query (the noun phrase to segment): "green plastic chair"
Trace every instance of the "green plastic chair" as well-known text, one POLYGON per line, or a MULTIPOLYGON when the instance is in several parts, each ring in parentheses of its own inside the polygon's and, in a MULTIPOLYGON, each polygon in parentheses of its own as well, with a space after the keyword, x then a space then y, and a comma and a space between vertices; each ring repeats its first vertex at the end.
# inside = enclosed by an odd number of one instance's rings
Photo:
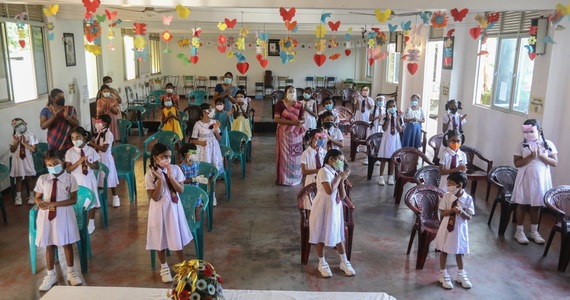
POLYGON ((220 176, 223 176, 225 182, 226 192, 226 198, 228 202, 231 198, 231 168, 229 168, 229 167, 232 162, 231 160, 233 156, 233 152, 229 146, 224 145, 220 145, 220 150, 226 161, 226 166, 223 171, 223 172, 220 173, 220 176))
MULTIPOLYGON (((183 206, 185 215, 188 225, 193 237, 194 245, 195 243, 196 258, 203 261, 204 255, 204 244, 203 240, 204 234, 204 223, 205 213, 208 206, 209 200, 207 193, 200 188, 187 184, 184 187, 184 191, 180 196, 181 202, 183 206), (203 206, 200 209, 200 213, 199 220, 196 220, 195 208, 198 199, 202 199, 203 206)), ((156 250, 150 250, 151 262, 151 268, 155 271, 155 264, 156 260, 155 256, 156 250)))
MULTIPOLYGON (((9 177, 10 169, 9 167, 5 165, 0 163, 0 181, 4 180, 8 175, 9 177)), ((2 193, 0 193, 0 208, 4 222, 5 223, 7 223, 7 217, 4 202, 4 200, 2 196, 2 193)))
MULTIPOLYGON (((248 143, 250 140, 248 136, 244 133, 239 131, 229 131, 228 136, 229 134, 230 147, 234 153, 232 159, 238 157, 240 160, 242 171, 242 178, 245 178, 246 171, 247 149, 249 144, 248 143)), ((231 160, 228 164, 229 168, 231 165, 231 160)))
POLYGON ((221 145, 230 146, 229 141, 229 136, 227 127, 224 127, 224 128, 221 133, 221 138, 219 144, 221 145))
POLYGON ((207 92, 202 90, 196 90, 188 94, 187 98, 188 100, 188 105, 200 105, 204 103, 205 96, 207 95, 207 92), (194 103, 191 103, 190 99, 193 97, 195 99, 194 103))
POLYGON ((166 94, 166 91, 162 90, 155 90, 150 93, 147 97, 148 101, 147 100, 148 106, 148 110, 152 110, 153 119, 155 116, 155 112, 154 108, 162 106, 162 104, 160 98, 161 96, 166 94))
MULTIPOLYGON (((47 169, 44 164, 44 155, 48 148, 48 143, 37 143, 36 146, 36 152, 33 152, 32 155, 35 171, 36 169, 36 177, 47 173, 47 169)), ((10 177, 10 184, 12 195, 15 198, 15 178, 10 177)), ((12 167, 12 158, 10 155, 9 164, 11 170, 12 167)))
POLYGON ((152 141, 156 140, 156 142, 162 143, 166 145, 171 149, 172 153, 172 163, 176 162, 175 161, 175 144, 179 142, 180 138, 177 133, 170 131, 158 131, 146 139, 143 144, 144 153, 143 154, 143 170, 146 175, 147 161, 150 157, 150 150, 149 145, 152 141))
POLYGON ((125 119, 117 119, 117 123, 119 130, 120 138, 120 142, 123 144, 128 144, 128 137, 132 124, 131 122, 125 119))
POLYGON ((219 174, 217 167, 212 164, 205 162, 200 162, 199 165, 198 175, 202 175, 207 178, 209 178, 209 189, 207 184, 199 184, 200 188, 208 193, 208 196, 212 201, 209 201, 207 209, 208 219, 208 231, 211 231, 213 227, 214 217, 213 218, 213 195, 215 191, 215 184, 219 174))
POLYGON ((104 180, 103 178, 104 183, 103 188, 98 190, 101 207, 101 215, 103 222, 104 227, 108 229, 108 178, 109 170, 107 166, 99 161, 99 169, 94 170, 95 175, 99 182, 99 176, 101 175, 101 171, 103 171, 104 180))
POLYGON ((128 109, 131 109, 139 111, 140 118, 136 121, 131 121, 133 127, 135 125, 138 130, 138 134, 139 138, 142 138, 144 134, 143 120, 142 119, 143 116, 146 111, 146 108, 142 106, 137 105, 135 106, 129 106, 128 109))
POLYGON ((112 152, 114 157, 117 174, 119 178, 123 178, 126 180, 129 192, 130 202, 133 203, 135 202, 135 195, 137 194, 134 168, 136 159, 140 156, 140 151, 136 146, 128 144, 123 144, 112 147, 112 152))
MULTIPOLYGON (((89 205, 85 208, 85 203, 86 199, 95 199, 95 194, 87 188, 83 186, 79 186, 79 190, 77 196, 77 203, 73 206, 80 235, 80 239, 77 243, 78 251, 80 258, 81 271, 84 273, 88 271, 88 259, 91 255, 90 243, 90 239, 87 227, 88 221, 88 211, 94 206, 94 201, 91 201, 89 205)), ((29 247, 31 267, 32 274, 36 274, 36 247, 35 243, 37 232, 37 222, 38 206, 36 204, 29 212, 29 247)))
POLYGON ((186 143, 186 139, 187 135, 186 131, 187 129, 189 117, 188 113, 187 113, 183 111, 179 111, 180 117, 180 122, 181 128, 183 135, 182 144, 186 143))

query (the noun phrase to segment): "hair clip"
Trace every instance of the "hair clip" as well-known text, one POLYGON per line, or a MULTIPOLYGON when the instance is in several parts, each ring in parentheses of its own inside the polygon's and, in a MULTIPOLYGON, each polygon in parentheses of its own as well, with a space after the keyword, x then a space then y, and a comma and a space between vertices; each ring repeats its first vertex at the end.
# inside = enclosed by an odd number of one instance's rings
POLYGON ((522 125, 522 130, 525 131, 530 131, 532 130, 534 126, 532 125, 522 125))

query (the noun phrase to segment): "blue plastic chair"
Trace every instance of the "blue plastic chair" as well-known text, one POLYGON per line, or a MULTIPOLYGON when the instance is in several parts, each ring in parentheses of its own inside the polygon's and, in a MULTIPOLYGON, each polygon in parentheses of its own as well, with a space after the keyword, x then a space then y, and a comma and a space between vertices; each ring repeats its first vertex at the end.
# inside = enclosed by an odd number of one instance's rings
POLYGON ((220 146, 220 150, 226 161, 226 166, 223 171, 218 175, 223 176, 225 182, 226 192, 226 196, 228 202, 231 198, 231 168, 229 168, 229 166, 232 162, 231 160, 233 156, 233 152, 229 146, 221 145, 220 146))
POLYGON ((215 191, 215 184, 219 174, 217 167, 212 164, 205 162, 200 162, 199 165, 198 175, 202 175, 209 179, 209 187, 205 184, 199 184, 200 188, 208 193, 208 196, 211 201, 209 201, 207 209, 208 219, 208 231, 212 231, 214 219, 213 214, 213 195, 215 191))
MULTIPOLYGON (((44 155, 48 148, 48 143, 37 143, 36 146, 36 151, 32 153, 33 163, 34 161, 34 167, 36 171, 36 177, 47 173, 47 169, 44 164, 44 155)), ((15 178, 10 177, 10 184, 11 188, 12 196, 15 197, 15 178)), ((10 155, 9 164, 11 170, 12 164, 12 158, 10 155)))
POLYGON ((120 138, 120 142, 123 144, 128 144, 128 138, 130 130, 132 126, 131 122, 125 119, 117 119, 117 125, 119 129, 120 138))
MULTIPOLYGON (((80 239, 77 243, 78 251, 80 257, 81 271, 84 273, 88 271, 88 259, 91 255, 90 243, 90 239, 87 227, 88 221, 88 211, 94 206, 94 201, 90 201, 89 205, 85 208, 85 203, 86 199, 95 199, 95 194, 87 188, 83 186, 79 186, 79 190, 77 194, 77 203, 73 206, 80 235, 80 239)), ((35 243, 37 232, 37 222, 38 206, 36 204, 29 212, 29 245, 31 268, 32 274, 36 274, 36 247, 35 243)))
POLYGON ((188 105, 200 105, 204 103, 205 98, 207 94, 207 92, 202 90, 196 90, 188 94, 187 98, 188 100, 188 105), (190 100, 193 97, 195 99, 193 104, 190 100))
MULTIPOLYGON (((248 142, 250 141, 249 137, 245 133, 238 131, 230 131, 229 133, 230 147, 234 153, 232 159, 238 157, 240 160, 242 171, 242 178, 245 178, 246 170, 247 152, 247 148, 250 147, 248 142)), ((232 165, 230 160, 228 164, 228 169, 232 165)))
MULTIPOLYGON (((4 180, 7 176, 9 176, 10 171, 9 167, 5 165, 0 163, 0 181, 4 180)), ((4 222, 5 223, 7 223, 7 217, 4 202, 4 200, 1 193, 0 194, 0 208, 4 222)))
POLYGON ((138 130, 138 137, 141 138, 143 137, 144 133, 143 121, 142 119, 145 112, 147 111, 145 107, 136 105, 137 106, 129 106, 128 109, 138 110, 140 117, 137 121, 131 121, 132 126, 136 126, 136 127, 138 130))
POLYGON ((149 145, 152 141, 156 140, 156 142, 162 143, 166 145, 171 149, 172 153, 172 163, 175 163, 175 144, 179 142, 180 138, 177 133, 170 131, 158 131, 146 139, 143 144, 144 153, 143 154, 143 170, 146 175, 147 161, 150 157, 150 150, 149 145))
POLYGON ((154 108, 162 106, 162 104, 160 98, 161 96, 166 94, 166 91, 162 90, 155 90, 150 93, 147 97, 148 109, 149 111, 152 110, 153 119, 155 115, 155 111, 154 108))
POLYGON ((99 197, 101 208, 101 215, 104 227, 107 228, 108 226, 108 176, 109 170, 107 166, 99 161, 99 169, 94 170, 95 175, 98 180, 101 175, 101 171, 103 171, 103 179, 104 183, 103 184, 103 188, 98 190, 99 197))
POLYGON ((119 178, 123 178, 126 180, 129 192, 130 202, 133 203, 135 202, 135 195, 137 194, 134 167, 136 159, 140 156, 140 151, 136 146, 128 144, 123 144, 112 147, 112 152, 114 157, 117 174, 119 178))

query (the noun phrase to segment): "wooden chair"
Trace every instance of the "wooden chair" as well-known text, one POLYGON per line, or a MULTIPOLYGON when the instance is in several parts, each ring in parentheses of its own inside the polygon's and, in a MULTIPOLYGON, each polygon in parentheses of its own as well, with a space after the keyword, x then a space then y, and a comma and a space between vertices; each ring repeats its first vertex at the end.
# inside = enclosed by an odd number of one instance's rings
POLYGON ((466 154, 467 160, 467 172, 468 180, 472 180, 471 189, 471 196, 475 199, 476 194, 477 183, 482 180, 487 181, 486 202, 488 200, 490 192, 491 185, 487 182, 488 176, 493 167, 493 161, 488 159, 481 154, 480 151, 470 146, 462 145, 460 149, 466 154), (474 160, 475 156, 479 159, 486 163, 486 167, 482 168, 474 164, 474 160))
POLYGON ((195 86, 196 84, 196 90, 200 90, 207 91, 208 86, 207 85, 208 77, 204 76, 198 76, 196 79, 195 86))
POLYGON ((193 75, 184 75, 183 78, 183 83, 184 83, 183 87, 183 91, 184 95, 186 95, 188 94, 187 90, 194 91, 195 88, 194 77, 193 75))
POLYGON ((552 228, 549 236, 543 256, 546 256, 549 250, 552 241, 556 232, 560 232, 561 236, 561 242, 558 266, 558 271, 565 272, 570 260, 570 234, 568 230, 570 226, 570 185, 565 185, 561 186, 555 187, 546 192, 544 199, 545 206, 556 216, 557 221, 552 228))
POLYGON ((336 77, 328 77, 327 75, 326 80, 325 88, 333 91, 333 94, 336 93, 336 77))
POLYGON ((271 95, 270 94, 272 101, 272 118, 273 118, 275 111, 275 104, 279 101, 284 99, 285 95, 284 91, 279 90, 272 92, 271 95))
POLYGON ((510 166, 499 166, 492 169, 489 173, 488 177, 489 185, 493 184, 498 187, 497 195, 491 209, 488 221, 488 226, 490 226, 497 204, 501 202, 501 212, 498 235, 503 236, 508 225, 511 214, 516 209, 516 204, 511 201, 512 192, 517 174, 517 169, 510 166))
POLYGON ((316 82, 315 83, 315 87, 318 88, 325 88, 326 84, 325 83, 325 77, 323 77, 317 76, 319 77, 315 77, 316 82))
POLYGON ((305 82, 306 80, 306 87, 309 87, 314 89, 315 87, 315 81, 314 76, 307 76, 305 82))
POLYGON ((313 97, 316 101, 318 106, 322 106, 322 102, 326 97, 330 97, 332 99, 334 95, 329 91, 325 89, 320 89, 313 93, 313 97))
POLYGON ((266 70, 264 76, 264 94, 266 94, 268 89, 272 92, 274 91, 274 81, 272 73, 272 71, 268 70, 266 70))
POLYGON ((439 187, 441 178, 441 176, 439 172, 439 167, 434 165, 428 165, 430 166, 425 166, 421 168, 415 173, 414 178, 415 181, 418 185, 423 184, 439 187))
MULTIPOLYGON (((343 106, 346 107, 348 103, 352 104, 356 93, 356 91, 350 88, 344 88, 346 89, 342 89, 340 94, 342 103, 343 106)), ((352 107, 352 110, 354 110, 354 107, 352 107)))
POLYGON ((373 174, 375 163, 376 161, 380 161, 378 154, 380 147, 383 133, 375 133, 367 137, 366 141, 368 160, 367 180, 371 180, 373 174))
POLYGON ((395 177, 396 181, 394 190, 395 204, 399 205, 403 193, 403 189, 406 183, 410 182, 411 183, 415 182, 414 177, 417 171, 418 163, 420 157, 426 164, 433 165, 427 156, 415 148, 408 147, 404 147, 393 153, 391 160, 395 168, 395 177))
POLYGON ((386 99, 386 101, 393 99, 396 103, 397 102, 398 92, 398 87, 396 87, 396 91, 393 93, 380 93, 376 95, 379 96, 384 96, 386 99))
POLYGON ((434 240, 440 225, 440 221, 438 212, 439 200, 444 195, 443 191, 436 187, 431 185, 422 184, 411 188, 406 194, 405 199, 405 204, 415 213, 416 217, 415 222, 413 226, 408 245, 406 255, 410 254, 411 249, 416 233, 418 233, 418 251, 417 256, 416 269, 423 269, 429 250, 430 243, 434 240))
POLYGON ((367 131, 370 126, 369 122, 357 121, 351 125, 350 129, 351 133, 350 150, 350 155, 351 161, 355 160, 356 153, 357 151, 357 147, 361 145, 366 145, 366 139, 367 131))
POLYGON ((434 153, 433 161, 435 165, 439 165, 439 153, 442 143, 443 138, 443 134, 437 134, 431 137, 430 137, 428 141, 428 145, 433 149, 434 153))
POLYGON ((287 86, 286 81, 288 78, 288 76, 277 76, 277 89, 279 90, 283 89, 284 90, 286 86, 287 86))
MULTIPOLYGON (((304 201, 307 196, 312 201, 317 193, 317 188, 316 183, 312 183, 312 184, 305 186, 299 193, 297 197, 297 202, 300 213, 301 249, 301 264, 306 265, 310 254, 311 246, 309 242, 309 218, 310 210, 306 210, 304 207, 304 201)), ((353 212, 355 208, 350 199, 350 192, 352 185, 346 179, 345 186, 347 197, 342 200, 343 207, 345 238, 345 250, 349 261, 351 257, 354 226, 353 212)))
POLYGON ((352 112, 347 108, 343 106, 334 106, 333 111, 337 113, 339 117, 339 129, 344 133, 342 134, 346 134, 348 130, 347 129, 351 126, 354 121, 354 116, 352 112))

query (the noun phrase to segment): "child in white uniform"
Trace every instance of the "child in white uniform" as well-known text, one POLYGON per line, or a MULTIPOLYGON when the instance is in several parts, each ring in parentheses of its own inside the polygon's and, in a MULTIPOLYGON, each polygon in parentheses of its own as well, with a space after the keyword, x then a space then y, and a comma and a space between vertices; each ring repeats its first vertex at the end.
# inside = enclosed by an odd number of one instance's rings
POLYGON ((528 240, 524 232, 523 227, 526 211, 529 210, 531 225, 530 237, 536 244, 542 244, 545 242, 538 232, 538 224, 540 212, 540 208, 544 205, 543 199, 544 195, 552 186, 550 167, 556 167, 558 162, 557 155, 557 150, 554 144, 550 141, 545 139, 543 131, 538 120, 530 119, 525 121, 522 127, 524 139, 522 143, 518 144, 514 154, 514 164, 518 169, 512 193, 512 201, 518 204, 516 212, 517 229, 514 237, 517 242, 521 244, 528 244, 528 240))
POLYGON ((449 147, 444 148, 444 152, 441 160, 439 166, 439 172, 441 176, 439 188, 445 192, 447 192, 447 182, 448 174, 456 172, 466 172, 467 170, 466 163, 467 165, 467 158, 465 153, 460 150, 462 143, 462 134, 458 131, 449 131, 444 135, 442 144, 447 144, 449 147))
POLYGON ((448 191, 439 202, 439 209, 442 219, 435 240, 435 248, 440 250, 440 274, 439 281, 445 289, 450 289, 454 288, 446 268, 447 258, 447 254, 455 254, 458 268, 456 282, 461 283, 464 288, 471 288, 472 285, 466 275, 463 265, 463 254, 469 254, 469 249, 468 222, 474 214, 474 205, 472 197, 465 192, 464 189, 467 182, 467 175, 461 172, 455 172, 450 174, 446 181, 448 191))
POLYGON ((347 276, 352 276, 356 274, 346 256, 344 244, 344 220, 342 199, 346 198, 345 181, 350 174, 350 170, 344 170, 344 156, 340 150, 333 149, 328 151, 325 157, 325 166, 319 170, 316 181, 317 191, 313 204, 309 220, 309 243, 316 244, 316 248, 319 259, 318 269, 322 276, 326 278, 333 276, 330 268, 324 257, 324 247, 335 247, 341 259, 340 268, 347 276))
POLYGON ((77 196, 78 186, 75 178, 64 170, 63 165, 62 156, 58 150, 53 149, 46 152, 44 160, 48 173, 40 176, 37 181, 35 189, 35 201, 39 209, 36 220, 37 228, 35 245, 38 247, 46 247, 46 260, 47 274, 39 288, 40 291, 48 291, 57 281, 56 272, 54 268, 55 258, 55 254, 58 246, 63 246, 67 265, 67 272, 66 279, 72 285, 77 285, 82 284, 82 280, 74 270, 74 256, 72 244, 80 240, 80 237, 73 205, 77 202, 77 196))
MULTIPOLYGON (((96 199, 89 199, 95 202, 92 208, 100 208, 100 204, 98 194, 98 181, 92 169, 98 169, 99 167, 98 162, 100 157, 96 150, 86 144, 88 140, 90 140, 88 132, 81 127, 77 127, 71 130, 70 136, 74 147, 70 148, 65 154, 66 170, 74 176, 78 185, 84 186, 89 189, 94 193, 96 199)), ((89 212, 89 221, 88 226, 89 234, 93 233, 95 229, 94 219, 95 217, 95 209, 91 209, 89 212)))
POLYGON ((38 140, 36 138, 27 128, 27 124, 22 118, 14 118, 11 122, 13 129, 13 139, 9 148, 12 155, 12 162, 10 174, 11 177, 15 178, 16 186, 15 206, 22 205, 22 199, 21 195, 23 178, 25 178, 30 194, 28 198, 28 204, 35 204, 35 196, 33 190, 36 172, 32 155, 37 149, 38 140))
MULTIPOLYGON (((463 125, 467 122, 466 118, 467 114, 462 115, 458 113, 458 110, 462 109, 462 105, 460 101, 459 101, 453 99, 448 101, 445 105, 445 109, 447 113, 443 116, 442 121, 443 132, 444 134, 451 130, 458 130, 463 136, 463 125)), ((443 155, 444 149, 445 151, 445 146, 441 145, 438 158, 441 159, 443 155)))
POLYGON ((354 98, 355 121, 360 121, 369 122, 369 118, 370 112, 374 107, 374 99, 369 96, 369 87, 364 85, 361 89, 360 93, 356 96, 354 98))
POLYGON ((338 114, 334 109, 334 100, 327 96, 322 99, 322 105, 325 109, 320 110, 318 114, 320 116, 317 118, 322 119, 322 115, 327 112, 331 112, 334 117, 333 121, 337 127, 340 121, 340 118, 338 114))
POLYGON ((303 124, 306 130, 315 129, 317 128, 317 106, 316 102, 312 97, 312 89, 308 87, 304 91, 303 95, 304 113, 304 118, 305 122, 303 124))
POLYGON ((145 175, 145 182, 150 204, 148 216, 147 239, 146 250, 156 250, 161 266, 160 274, 163 282, 172 282, 172 277, 166 259, 165 248, 177 253, 178 262, 184 261, 183 247, 192 241, 193 238, 190 231, 179 194, 183 192, 185 177, 182 171, 178 166, 170 164, 172 152, 166 145, 160 143, 156 143, 151 150, 151 159, 149 171, 145 175))
POLYGON ((379 173, 379 179, 378 184, 383 186, 386 185, 383 173, 385 168, 385 164, 388 163, 388 185, 395 185, 394 172, 394 166, 391 160, 393 153, 401 148, 400 132, 402 132, 401 121, 401 115, 398 115, 394 100, 389 100, 386 104, 386 111, 385 116, 382 120, 383 134, 378 155, 381 159, 381 163, 379 173))
POLYGON ((326 144, 327 150, 334 149, 342 149, 343 143, 344 138, 342 132, 336 126, 334 120, 335 118, 332 112, 327 111, 319 116, 319 120, 318 127, 323 129, 328 136, 328 140, 326 144))
POLYGON ((376 104, 370 113, 369 120, 371 122, 371 126, 367 134, 368 136, 375 133, 381 133, 383 132, 381 124, 380 124, 382 119, 384 118, 384 113, 383 109, 385 101, 385 97, 383 96, 378 96, 376 104))
MULTIPOLYGON (((326 145, 326 135, 322 129, 314 129, 309 132, 310 146, 302 153, 301 162, 302 174, 305 176, 304 187, 316 181, 317 174, 324 165, 324 158, 327 152, 324 148, 326 145)), ((312 204, 309 198, 307 197, 304 202, 304 209, 311 210, 312 204)))
MULTIPOLYGON (((112 148, 114 140, 114 137, 112 133, 109 129, 109 125, 111 121, 111 116, 103 114, 97 117, 95 122, 95 126, 97 133, 93 139, 88 144, 97 151, 101 159, 101 163, 105 164, 109 170, 109 174, 107 174, 107 185, 111 190, 113 197, 112 206, 116 208, 120 206, 120 199, 116 191, 116 188, 119 182, 114 160, 112 153, 112 148)), ((104 174, 100 173, 98 183, 99 188, 104 188, 104 174)))

